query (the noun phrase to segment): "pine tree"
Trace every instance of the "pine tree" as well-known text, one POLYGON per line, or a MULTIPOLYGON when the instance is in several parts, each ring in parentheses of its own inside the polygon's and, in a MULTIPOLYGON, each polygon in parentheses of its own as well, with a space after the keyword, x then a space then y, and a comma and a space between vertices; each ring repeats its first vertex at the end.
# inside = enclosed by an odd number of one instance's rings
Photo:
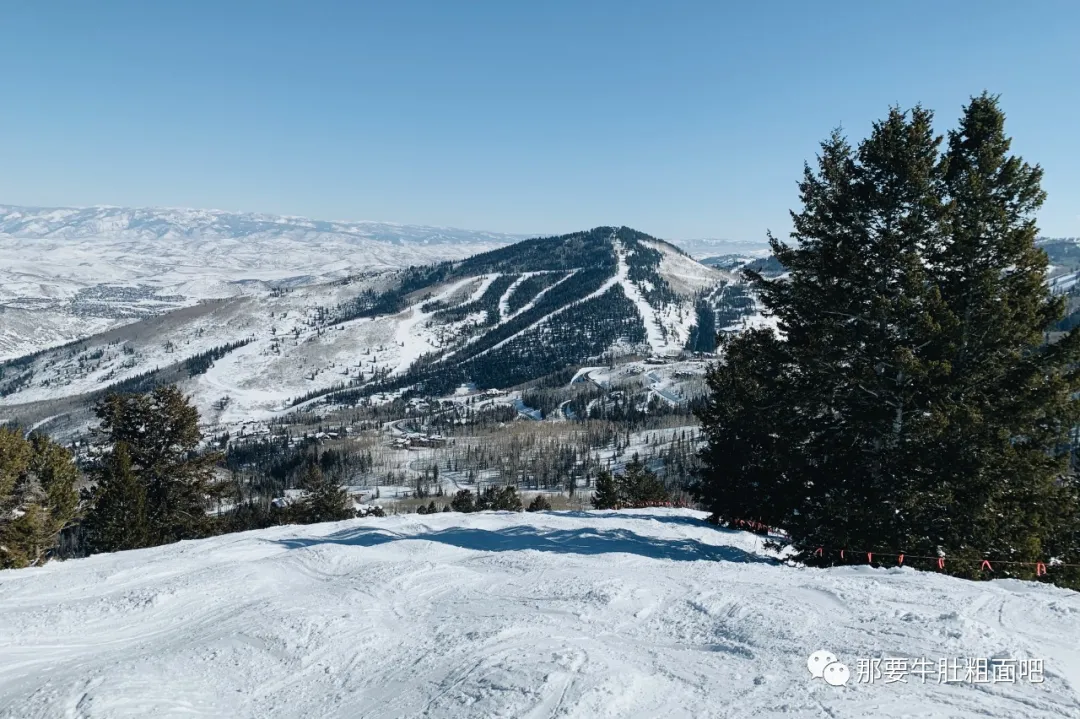
POLYGON ((594 492, 590 502, 595 509, 603 510, 618 509, 621 502, 620 492, 616 480, 609 471, 600 471, 596 479, 594 492))
POLYGON ((458 512, 468 513, 476 511, 476 507, 473 494, 469 489, 462 489, 457 492, 451 502, 450 506, 453 511, 458 512))
POLYGON ((83 524, 86 535, 87 548, 92 553, 120 551, 148 546, 150 539, 146 511, 146 490, 133 470, 130 455, 126 443, 121 441, 115 444, 110 455, 94 473, 95 484, 88 497, 92 507, 83 524))
POLYGON ((695 304, 696 321, 691 330, 686 349, 696 352, 703 352, 710 353, 716 350, 717 342, 716 316, 714 311, 707 302, 700 300, 695 304))
POLYGON ((299 484, 304 493, 291 509, 295 521, 306 524, 324 522, 338 521, 355 517, 355 512, 347 491, 325 475, 317 464, 312 463, 307 466, 299 484))
POLYGON ((95 406, 95 413, 101 422, 100 428, 112 446, 123 442, 130 457, 132 470, 145 491, 148 542, 150 546, 209 535, 213 530, 213 522, 207 511, 212 498, 225 490, 227 485, 216 478, 214 468, 222 456, 217 452, 200 452, 202 436, 198 426, 198 411, 176 386, 161 386, 146 394, 111 394, 95 406))
POLYGON ((507 485, 498 490, 492 508, 501 511, 506 511, 519 512, 523 511, 523 504, 516 488, 512 485, 507 485))
POLYGON ((523 511, 523 505, 515 487, 511 485, 501 487, 489 486, 476 497, 474 511, 523 511))
POLYGON ((829 563, 813 555, 816 546, 855 547, 975 558, 983 553, 1029 561, 1077 553, 1077 487, 1067 473, 1067 431, 1076 424, 1080 334, 1045 346, 1042 333, 1061 316, 1062 304, 1049 296, 1045 282, 1046 258, 1035 246, 1034 211, 1042 201, 1041 171, 1010 155, 996 98, 973 99, 942 156, 928 110, 892 111, 856 149, 836 133, 823 144, 816 171, 805 168, 791 247, 770 238, 774 254, 790 274, 781 281, 748 275, 780 332, 752 331, 725 343, 722 360, 709 372, 710 399, 699 415, 709 439, 697 493, 719 519, 755 519, 786 528, 804 560, 829 563))
MULTIPOLYGON (((1064 316, 1065 298, 1051 296, 1046 287, 1047 257, 1036 244, 1035 213, 1047 197, 1041 187, 1042 170, 1009 153, 1011 141, 1004 131, 1005 119, 997 98, 984 93, 965 107, 958 129, 950 133, 944 164, 948 200, 944 224, 947 241, 933 259, 942 292, 956 320, 942 343, 942 353, 951 366, 943 419, 948 426, 935 476, 923 490, 929 501, 925 514, 935 517, 927 542, 947 546, 954 554, 980 557, 980 553, 1025 562, 1041 561, 1049 556, 1080 558, 1080 491, 1075 474, 1068 474, 1068 431, 1080 422, 1075 394, 1080 387, 1076 369, 1080 361, 1080 333, 1073 331, 1054 344, 1044 344, 1044 332, 1064 316), (966 508, 945 521, 943 509, 951 505, 966 508)), ((1080 573, 1072 572, 1071 582, 1080 583, 1080 573)), ((1031 575, 1031 566, 1015 573, 1031 575)))
POLYGON ((800 189, 804 210, 793 214, 795 247, 770 239, 775 256, 790 272, 784 280, 771 280, 749 273, 768 311, 777 318, 783 342, 768 332, 750 333, 727 344, 728 359, 709 377, 713 389, 734 391, 731 408, 717 393, 701 415, 711 441, 703 457, 710 471, 701 494, 714 502, 713 510, 730 518, 756 518, 783 526, 808 544, 848 544, 872 536, 886 542, 897 541, 898 499, 905 496, 908 452, 924 429, 920 422, 928 398, 927 385, 937 368, 928 352, 913 352, 912 347, 925 347, 943 313, 934 289, 926 281, 921 254, 935 245, 939 176, 936 161, 939 139, 932 134, 932 114, 918 107, 908 115, 894 109, 856 150, 836 133, 822 146, 817 173, 806 167, 800 189))
POLYGON ((550 503, 544 494, 536 494, 525 510, 529 512, 550 511, 552 508, 550 503))
POLYGON ((28 440, 17 430, 0 427, 0 569, 39 565, 48 559, 58 544, 60 533, 76 519, 78 512, 78 496, 75 487, 79 474, 70 453, 41 434, 34 434, 28 440))
POLYGON ((697 413, 709 441, 702 453, 703 469, 695 479, 692 488, 699 501, 713 512, 715 520, 764 519, 777 523, 790 515, 783 502, 794 504, 797 498, 791 492, 781 468, 787 465, 790 446, 776 430, 784 426, 788 409, 782 387, 775 373, 776 357, 781 351, 776 335, 766 330, 747 330, 736 339, 724 338, 720 348, 721 358, 708 374, 709 400, 697 413), (767 497, 770 501, 767 516, 762 516, 767 497))
POLYGON ((630 507, 644 507, 669 501, 669 494, 663 483, 654 472, 646 467, 637 454, 625 465, 624 474, 616 476, 616 483, 618 487, 622 505, 630 507))

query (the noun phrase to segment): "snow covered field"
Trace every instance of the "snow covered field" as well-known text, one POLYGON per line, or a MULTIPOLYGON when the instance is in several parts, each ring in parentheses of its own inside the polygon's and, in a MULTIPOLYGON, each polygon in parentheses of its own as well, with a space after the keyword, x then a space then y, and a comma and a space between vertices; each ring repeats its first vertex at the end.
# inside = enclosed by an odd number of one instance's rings
POLYGON ((1011 581, 972 583, 910 570, 802 569, 775 565, 759 550, 756 536, 710 528, 692 511, 644 510, 633 512, 404 516, 267 530, 0 573, 0 717, 722 717, 1080 717, 1080 593, 1011 581), (887 657, 1043 659, 1044 682, 938 684, 909 677, 906 683, 856 682, 857 659, 887 657), (809 676, 806 657, 825 648, 852 667, 850 684, 836 688, 809 676))
POLYGON ((328 222, 296 217, 190 209, 97 207, 83 208, 37 208, 0 205, 0 360, 16 357, 129 323, 134 317, 149 316, 204 300, 264 294, 270 284, 296 287, 320 283, 354 274, 462 258, 524 239, 521 235, 375 222, 328 222))

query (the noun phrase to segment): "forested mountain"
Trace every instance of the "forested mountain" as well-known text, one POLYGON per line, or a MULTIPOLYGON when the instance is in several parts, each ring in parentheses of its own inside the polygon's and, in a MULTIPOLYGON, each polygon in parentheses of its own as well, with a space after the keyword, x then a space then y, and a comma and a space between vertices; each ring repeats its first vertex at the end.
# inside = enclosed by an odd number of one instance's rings
POLYGON ((714 332, 742 321, 755 310, 734 275, 699 264, 675 246, 626 227, 600 227, 588 231, 527 240, 454 261, 417 265, 396 271, 296 287, 276 287, 237 298, 212 301, 153 317, 81 341, 0 364, 0 419, 34 420, 50 416, 43 408, 66 398, 88 396, 145 373, 171 376, 193 395, 204 414, 221 419, 267 418, 314 401, 354 402, 377 395, 441 396, 466 383, 482 389, 512 387, 567 368, 605 361, 619 355, 674 357, 686 352, 712 352, 714 332))

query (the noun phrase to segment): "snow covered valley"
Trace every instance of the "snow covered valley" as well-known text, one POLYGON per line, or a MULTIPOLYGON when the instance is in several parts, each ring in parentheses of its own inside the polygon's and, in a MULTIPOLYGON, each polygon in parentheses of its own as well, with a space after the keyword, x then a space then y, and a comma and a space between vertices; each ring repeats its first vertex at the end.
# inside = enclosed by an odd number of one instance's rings
POLYGON ((770 558, 756 535, 712 528, 698 511, 657 509, 618 512, 512 513, 412 515, 270 529, 0 573, 0 717, 537 717, 978 717, 1041 718, 1080 717, 1080 593, 1020 581, 969 582, 924 572, 853 567, 822 570, 783 566, 770 558), (1042 681, 940 683, 908 675, 905 681, 856 681, 858 659, 884 657, 1042 660, 1042 681), (832 652, 852 670, 847 686, 831 686, 807 672, 807 657, 818 649, 832 652))

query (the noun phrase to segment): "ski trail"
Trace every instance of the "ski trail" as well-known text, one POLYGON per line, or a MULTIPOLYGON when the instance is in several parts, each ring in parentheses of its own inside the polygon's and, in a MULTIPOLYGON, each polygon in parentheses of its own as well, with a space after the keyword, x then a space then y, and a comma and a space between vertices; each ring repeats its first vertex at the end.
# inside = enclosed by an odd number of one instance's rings
POLYGON ((537 327, 577 305, 602 295, 619 282, 617 275, 605 281, 597 290, 582 298, 561 307, 548 314, 489 348, 478 353, 472 357, 479 357, 501 348, 509 342, 530 330, 537 327))
POLYGON ((521 275, 509 286, 500 299, 498 305, 500 324, 509 316, 509 300, 512 295, 525 280, 540 273, 538 272, 526 272, 521 275))
MULTIPOLYGON (((462 304, 478 301, 488 289, 493 282, 501 276, 501 273, 493 273, 489 275, 480 276, 481 284, 474 293, 464 302, 462 304)), ((471 279, 476 279, 475 277, 471 279)))
MULTIPOLYGON (((414 334, 413 330, 433 316, 436 312, 423 312, 422 307, 423 303, 418 303, 408 309, 409 316, 398 323, 395 332, 395 340, 400 346, 399 361, 390 376, 398 375, 404 372, 423 354, 437 349, 427 338, 414 334)), ((432 298, 429 302, 442 300, 452 295, 468 284, 476 280, 476 277, 468 277, 453 284, 432 298)), ((474 296, 478 298, 485 288, 483 281, 474 296)), ((488 285, 493 282, 494 278, 487 280, 488 285)))
POLYGON ((565 277, 538 292, 535 297, 517 311, 507 317, 499 324, 503 324, 530 310, 543 298, 545 294, 559 286, 574 277, 581 269, 574 269, 565 277))
POLYGON ((647 340, 654 354, 658 354, 662 351, 669 349, 669 344, 665 339, 653 309, 641 294, 639 289, 629 277, 629 267, 626 261, 626 251, 621 242, 613 238, 613 243, 618 261, 617 277, 628 299, 634 304, 646 330, 647 340))
MULTIPOLYGON (((497 326, 505 324, 533 307, 542 298, 544 294, 565 282, 575 275, 580 271, 575 269, 566 276, 550 286, 540 291, 532 300, 517 311, 499 322, 497 326)), ((445 353, 438 361, 444 362, 455 357, 462 351, 483 337, 483 334, 469 338, 462 346, 445 353)), ((539 324, 549 317, 568 308, 569 304, 544 317, 508 338, 504 342, 539 324)), ((495 347, 494 346, 474 356, 481 356, 495 347)), ((542 274, 540 272, 529 274, 542 274)))
POLYGON ((1060 588, 1012 579, 974 582, 917 570, 853 565, 821 569, 779 563, 754 534, 712 527, 705 512, 657 508, 623 511, 438 513, 276 527, 0 572, 0 717, 234 717, 238 719, 298 719, 302 717, 424 717, 430 719, 705 716, 812 717, 1061 719, 1080 716, 1080 594, 1060 588), (936 667, 921 681, 912 669, 915 656, 934 662, 967 657, 1040 663, 1040 679, 939 682, 936 667), (832 687, 806 672, 808 654, 825 648, 853 669, 847 687, 832 687), (886 657, 908 657, 897 681, 857 681, 856 664, 886 657))

